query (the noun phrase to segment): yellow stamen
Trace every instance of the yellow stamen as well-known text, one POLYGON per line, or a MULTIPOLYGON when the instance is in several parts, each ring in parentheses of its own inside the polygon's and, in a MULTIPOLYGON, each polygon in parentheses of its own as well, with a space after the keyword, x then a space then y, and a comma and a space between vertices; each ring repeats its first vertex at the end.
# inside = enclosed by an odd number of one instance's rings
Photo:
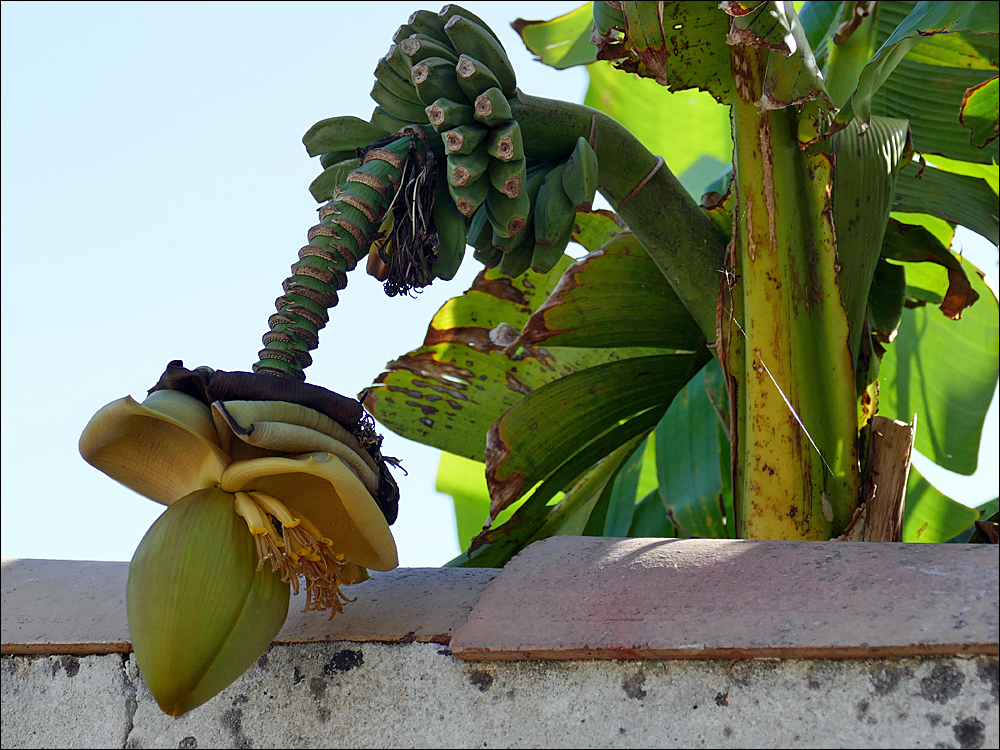
POLYGON ((271 496, 264 493, 255 491, 247 493, 251 498, 267 512, 279 520, 282 526, 287 528, 291 528, 299 525, 300 520, 294 517, 286 506, 271 496))
POLYGON ((348 584, 342 570, 347 564, 346 556, 332 549, 333 543, 307 518, 294 516, 285 505, 270 495, 256 491, 236 493, 236 510, 247 522, 255 541, 259 562, 257 570, 261 569, 266 559, 270 559, 273 571, 281 574, 282 580, 292 585, 294 592, 298 594, 300 577, 305 579, 306 606, 302 611, 331 609, 331 619, 337 613, 343 611, 343 604, 356 600, 345 597, 339 586, 348 584), (281 525, 281 534, 277 531, 271 517, 281 525))

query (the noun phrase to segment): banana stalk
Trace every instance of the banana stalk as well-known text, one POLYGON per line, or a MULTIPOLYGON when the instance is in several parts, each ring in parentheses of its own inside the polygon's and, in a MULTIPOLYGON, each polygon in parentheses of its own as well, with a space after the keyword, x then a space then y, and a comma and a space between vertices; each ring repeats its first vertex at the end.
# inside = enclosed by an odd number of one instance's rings
POLYGON ((730 379, 732 437, 740 443, 733 446, 738 535, 743 538, 826 540, 842 533, 856 508, 859 491, 856 398, 852 357, 848 345, 848 325, 837 282, 836 247, 829 194, 832 164, 825 154, 810 155, 798 149, 799 114, 792 108, 761 112, 759 106, 769 53, 738 44, 730 49, 735 81, 733 103, 735 185, 739 214, 734 226, 735 245, 728 259, 720 313, 718 351, 730 379))

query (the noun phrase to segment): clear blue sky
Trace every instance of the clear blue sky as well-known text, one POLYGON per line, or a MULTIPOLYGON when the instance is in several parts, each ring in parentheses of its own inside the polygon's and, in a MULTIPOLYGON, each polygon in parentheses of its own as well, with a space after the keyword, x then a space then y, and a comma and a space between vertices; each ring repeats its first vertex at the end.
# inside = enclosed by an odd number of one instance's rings
MULTIPOLYGON (((85 464, 76 451, 79 434, 93 412, 127 393, 140 400, 171 358, 228 370, 250 369, 284 278, 316 217, 308 186, 320 169, 301 147, 301 136, 316 120, 335 115, 371 116, 372 69, 416 4, 409 2, 299 4, 295 3, 3 3, 2 8, 2 463, 2 556, 7 557, 126 560, 163 507, 137 496, 85 464)), ((436 285, 416 300, 387 299, 376 281, 356 271, 334 312, 308 380, 352 396, 371 383, 387 361, 419 345, 431 316, 445 300, 467 288, 478 268, 469 261, 453 283, 436 285)), ((405 461, 400 519, 393 528, 403 566, 437 566, 459 553, 450 499, 433 491, 438 452, 387 434, 385 451, 405 461)), ((502 36, 526 92, 580 102, 587 81, 582 70, 557 72, 534 62, 507 24, 516 17, 549 18, 574 8, 578 2, 467 3, 502 36)), ((992 473, 951 494, 974 504, 997 494, 996 403, 990 417, 992 473)))

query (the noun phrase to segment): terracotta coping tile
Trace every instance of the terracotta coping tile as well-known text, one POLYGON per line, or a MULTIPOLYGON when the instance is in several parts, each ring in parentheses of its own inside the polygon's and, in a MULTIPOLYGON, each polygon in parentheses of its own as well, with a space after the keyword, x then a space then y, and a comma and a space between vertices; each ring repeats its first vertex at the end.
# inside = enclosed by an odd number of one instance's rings
MULTIPOLYGON (((132 651, 125 608, 125 589, 129 563, 49 560, 2 560, 2 654, 96 654, 132 651)), ((465 621, 475 602, 498 571, 490 569, 413 568, 373 574, 370 580, 346 590, 358 600, 346 606, 344 613, 330 621, 324 613, 300 612, 306 600, 301 592, 290 600, 288 620, 274 641, 278 643, 341 640, 395 642, 426 641, 448 643, 454 630, 465 621)))
POLYGON ((510 562, 477 603, 467 623, 457 630, 450 646, 453 655, 469 660, 608 658, 739 658, 762 657, 817 658, 889 657, 934 654, 998 653, 998 548, 986 545, 771 542, 712 540, 628 539, 559 536, 534 543, 510 562))

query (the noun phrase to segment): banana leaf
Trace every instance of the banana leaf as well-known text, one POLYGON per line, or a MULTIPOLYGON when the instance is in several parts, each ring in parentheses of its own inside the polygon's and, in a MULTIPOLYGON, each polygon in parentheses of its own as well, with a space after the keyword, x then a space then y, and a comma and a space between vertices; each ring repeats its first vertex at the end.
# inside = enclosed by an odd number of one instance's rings
POLYGON ((845 124, 856 116, 865 123, 870 119, 872 112, 872 99, 875 93, 886 81, 910 50, 923 40, 936 33, 955 33, 963 31, 970 31, 995 34, 997 30, 997 16, 994 4, 982 2, 942 2, 918 2, 912 10, 894 29, 877 51, 863 71, 856 91, 838 115, 838 122, 845 124))
POLYGON ((576 9, 548 21, 516 19, 511 25, 515 32, 519 34, 526 47, 537 56, 535 60, 560 70, 597 61, 597 50, 590 40, 593 23, 592 4, 588 2, 576 9))
POLYGON ((695 350, 705 342, 698 326, 634 235, 625 231, 567 269, 553 293, 529 319, 515 345, 590 347, 658 347, 666 349, 695 350), (622 328, 622 317, 629 319, 629 326, 622 328))
POLYGON ((980 518, 980 512, 955 501, 941 493, 922 476, 915 467, 911 466, 908 479, 903 525, 902 542, 948 542, 980 518))
POLYGON ((995 244, 1000 243, 1000 229, 996 196, 985 180, 951 173, 928 166, 919 171, 916 164, 910 164, 901 172, 897 185, 897 191, 893 206, 894 211, 925 213, 936 216, 954 224, 960 224, 985 237, 995 244))
MULTIPOLYGON (((1000 317, 996 298, 974 266, 964 259, 963 265, 979 300, 965 311, 960 320, 950 320, 932 306, 905 309, 897 336, 884 355, 879 372, 881 414, 907 421, 917 412, 919 427, 914 447, 941 467, 960 474, 971 475, 976 469, 981 432, 998 377, 998 353, 1000 349, 1000 317)), ((910 269, 934 266, 928 270, 944 277, 940 286, 948 285, 943 267, 921 263, 905 264, 909 284, 910 269)))
POLYGON ((732 160, 732 143, 728 107, 718 103, 710 94, 693 90, 671 93, 653 81, 622 74, 606 62, 599 62, 587 67, 590 80, 584 103, 613 117, 626 127, 652 152, 661 156, 693 197, 700 199, 709 181, 728 167, 732 160), (686 174, 700 160, 699 170, 693 174, 686 174))

